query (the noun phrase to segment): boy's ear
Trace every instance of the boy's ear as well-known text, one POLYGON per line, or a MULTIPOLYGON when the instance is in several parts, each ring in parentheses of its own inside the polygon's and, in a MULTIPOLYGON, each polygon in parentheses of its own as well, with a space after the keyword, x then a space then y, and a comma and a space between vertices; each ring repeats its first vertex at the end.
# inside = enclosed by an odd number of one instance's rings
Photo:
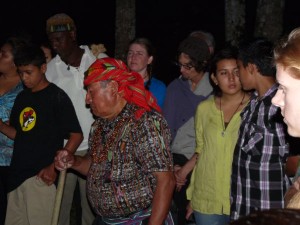
POLYGON ((251 75, 253 75, 255 71, 254 65, 255 67, 255 65, 251 63, 248 63, 246 67, 246 68, 251 75))
POLYGON ((45 63, 41 65, 41 70, 43 74, 45 74, 47 69, 47 64, 45 63))
POLYGON ((247 67, 246 65, 247 69, 251 75, 258 73, 258 70, 256 65, 252 63, 248 63, 247 67))

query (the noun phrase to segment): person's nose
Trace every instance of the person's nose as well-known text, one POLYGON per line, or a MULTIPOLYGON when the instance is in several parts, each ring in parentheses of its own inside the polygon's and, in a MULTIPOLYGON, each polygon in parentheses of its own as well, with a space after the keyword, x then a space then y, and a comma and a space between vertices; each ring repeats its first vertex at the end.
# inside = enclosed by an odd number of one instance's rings
POLYGON ((228 77, 229 81, 234 81, 235 79, 235 75, 233 73, 229 73, 228 77))
POLYGON ((282 90, 277 90, 276 94, 275 95, 272 99, 271 101, 273 105, 277 106, 278 107, 282 107, 284 106, 284 102, 283 97, 282 90))
POLYGON ((131 58, 132 59, 136 59, 138 55, 137 53, 132 53, 131 58))
POLYGON ((54 51, 56 51, 57 50, 59 46, 59 42, 57 41, 51 41, 51 45, 54 51))
POLYGON ((21 73, 19 75, 22 81, 27 81, 28 80, 28 76, 25 75, 27 74, 21 73))

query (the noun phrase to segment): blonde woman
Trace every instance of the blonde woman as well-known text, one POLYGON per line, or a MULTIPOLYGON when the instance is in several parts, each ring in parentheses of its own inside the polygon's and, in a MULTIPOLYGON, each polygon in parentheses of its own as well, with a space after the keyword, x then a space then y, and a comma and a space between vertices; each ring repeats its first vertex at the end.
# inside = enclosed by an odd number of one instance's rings
MULTIPOLYGON (((281 108, 281 113, 284 117, 284 121, 287 125, 289 134, 294 137, 300 137, 300 106, 299 102, 300 96, 300 28, 296 28, 289 34, 287 38, 283 40, 275 47, 274 54, 275 61, 277 70, 276 77, 279 84, 278 90, 276 94, 272 99, 272 103, 277 106, 281 108)), ((285 203, 287 204, 297 190, 298 192, 300 188, 300 177, 298 177, 294 183, 294 185, 290 187, 285 197, 285 203)))

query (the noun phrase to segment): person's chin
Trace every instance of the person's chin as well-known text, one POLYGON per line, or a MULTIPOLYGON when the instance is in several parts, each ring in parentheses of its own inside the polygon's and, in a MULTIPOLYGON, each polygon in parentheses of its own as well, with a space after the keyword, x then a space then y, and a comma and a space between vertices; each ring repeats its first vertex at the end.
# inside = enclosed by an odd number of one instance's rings
POLYGON ((93 107, 90 107, 91 113, 95 115, 95 109, 94 111, 93 107))
POLYGON ((28 83, 24 83, 24 86, 29 89, 33 88, 31 87, 33 86, 28 83))
POLYGON ((182 78, 185 80, 189 80, 190 79, 189 76, 183 75, 182 74, 182 78))
POLYGON ((138 68, 135 64, 131 64, 130 66, 130 70, 136 72, 138 72, 138 68))
POLYGON ((288 130, 287 130, 289 135, 293 137, 300 137, 300 127, 298 128, 293 127, 289 125, 288 126, 288 130))

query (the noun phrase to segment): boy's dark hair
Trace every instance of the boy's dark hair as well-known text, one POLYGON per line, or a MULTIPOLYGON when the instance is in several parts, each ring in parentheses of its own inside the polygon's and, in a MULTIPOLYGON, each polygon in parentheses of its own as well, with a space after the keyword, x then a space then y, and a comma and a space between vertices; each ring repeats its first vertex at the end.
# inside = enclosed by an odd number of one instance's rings
MULTIPOLYGON (((210 68, 210 74, 215 74, 216 77, 217 67, 217 63, 222 60, 227 59, 232 59, 236 60, 237 58, 237 53, 238 53, 236 48, 232 46, 229 46, 217 52, 213 57, 211 61, 210 68)), ((209 81, 213 88, 213 94, 217 96, 221 96, 222 94, 222 92, 219 86, 214 83, 210 75, 209 81)))
POLYGON ((14 62, 18 68, 18 66, 21 66, 33 65, 39 67, 40 67, 44 64, 46 64, 46 60, 45 55, 43 51, 39 46, 31 44, 28 44, 19 49, 18 50, 14 58, 14 62))
POLYGON ((246 66, 250 63, 256 65, 257 68, 261 75, 266 76, 270 76, 275 77, 276 73, 276 70, 273 59, 273 52, 274 46, 272 42, 266 39, 262 38, 258 38, 249 42, 244 42, 240 44, 239 48, 238 59, 242 61, 243 65, 246 66))

